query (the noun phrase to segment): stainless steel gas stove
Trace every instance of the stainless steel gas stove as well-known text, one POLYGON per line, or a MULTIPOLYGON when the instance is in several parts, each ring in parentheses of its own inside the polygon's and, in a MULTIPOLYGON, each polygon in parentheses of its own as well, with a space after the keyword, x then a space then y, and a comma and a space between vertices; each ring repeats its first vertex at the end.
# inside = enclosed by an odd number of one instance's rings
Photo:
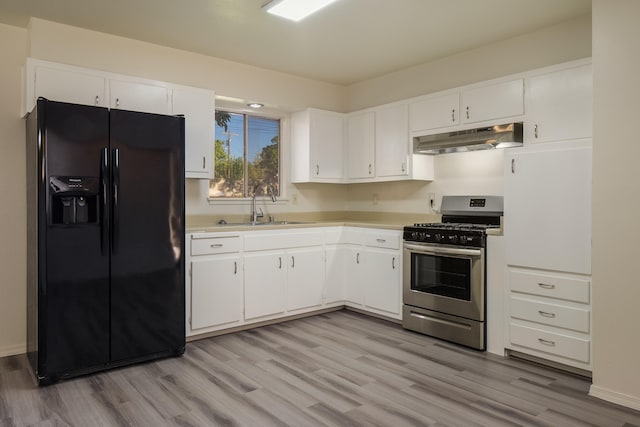
POLYGON ((486 229, 500 227, 500 218, 503 212, 503 200, 501 196, 444 196, 441 204, 442 222, 420 224, 404 227, 403 262, 403 327, 484 351, 486 340, 486 229))

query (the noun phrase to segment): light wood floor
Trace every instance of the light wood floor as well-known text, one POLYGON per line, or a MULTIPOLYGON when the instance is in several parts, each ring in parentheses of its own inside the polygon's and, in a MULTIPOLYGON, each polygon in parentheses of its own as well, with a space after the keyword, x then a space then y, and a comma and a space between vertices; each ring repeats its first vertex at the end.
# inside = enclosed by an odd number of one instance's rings
POLYGON ((47 387, 37 388, 32 381, 24 355, 0 358, 0 426, 6 426, 322 426, 540 426, 640 426, 640 413, 588 397, 589 380, 512 359, 507 359, 463 348, 404 330, 398 325, 344 310, 285 323, 189 343, 184 357, 163 360, 71 380, 47 387))

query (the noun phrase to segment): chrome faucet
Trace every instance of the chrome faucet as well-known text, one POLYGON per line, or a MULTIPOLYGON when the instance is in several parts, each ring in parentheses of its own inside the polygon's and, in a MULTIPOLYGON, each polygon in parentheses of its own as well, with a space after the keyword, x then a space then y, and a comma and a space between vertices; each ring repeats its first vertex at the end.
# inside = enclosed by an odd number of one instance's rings
MULTIPOLYGON (((252 224, 256 224, 259 219, 264 217, 264 213, 262 209, 256 207, 256 192, 260 185, 261 184, 257 184, 253 189, 252 204, 252 224)), ((270 185, 267 185, 267 190, 271 198, 272 202, 276 203, 276 197, 275 193, 273 189, 270 185)))

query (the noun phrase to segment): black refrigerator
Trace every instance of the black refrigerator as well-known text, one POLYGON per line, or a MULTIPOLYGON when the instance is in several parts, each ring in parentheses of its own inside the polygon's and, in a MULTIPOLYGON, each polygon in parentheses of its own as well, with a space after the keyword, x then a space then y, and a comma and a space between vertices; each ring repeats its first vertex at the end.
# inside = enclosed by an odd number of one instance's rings
POLYGON ((38 383, 44 385, 75 376, 133 363, 164 357, 181 355, 185 350, 184 253, 184 117, 117 110, 50 101, 40 98, 27 119, 27 204, 28 216, 27 245, 27 354, 38 383))

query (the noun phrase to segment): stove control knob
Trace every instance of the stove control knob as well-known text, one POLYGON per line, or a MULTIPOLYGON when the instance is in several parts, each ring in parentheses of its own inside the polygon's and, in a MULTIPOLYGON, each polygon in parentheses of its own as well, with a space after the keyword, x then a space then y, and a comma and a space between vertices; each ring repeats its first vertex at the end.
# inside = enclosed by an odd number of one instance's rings
POLYGON ((458 236, 456 235, 450 235, 452 236, 447 236, 449 237, 449 241, 454 244, 458 242, 458 236))
POLYGON ((411 239, 417 239, 419 237, 419 233, 417 232, 412 232, 411 235, 411 239))
POLYGON ((435 238, 436 242, 440 242, 442 240, 443 236, 441 234, 437 233, 436 235, 435 233, 435 238))

